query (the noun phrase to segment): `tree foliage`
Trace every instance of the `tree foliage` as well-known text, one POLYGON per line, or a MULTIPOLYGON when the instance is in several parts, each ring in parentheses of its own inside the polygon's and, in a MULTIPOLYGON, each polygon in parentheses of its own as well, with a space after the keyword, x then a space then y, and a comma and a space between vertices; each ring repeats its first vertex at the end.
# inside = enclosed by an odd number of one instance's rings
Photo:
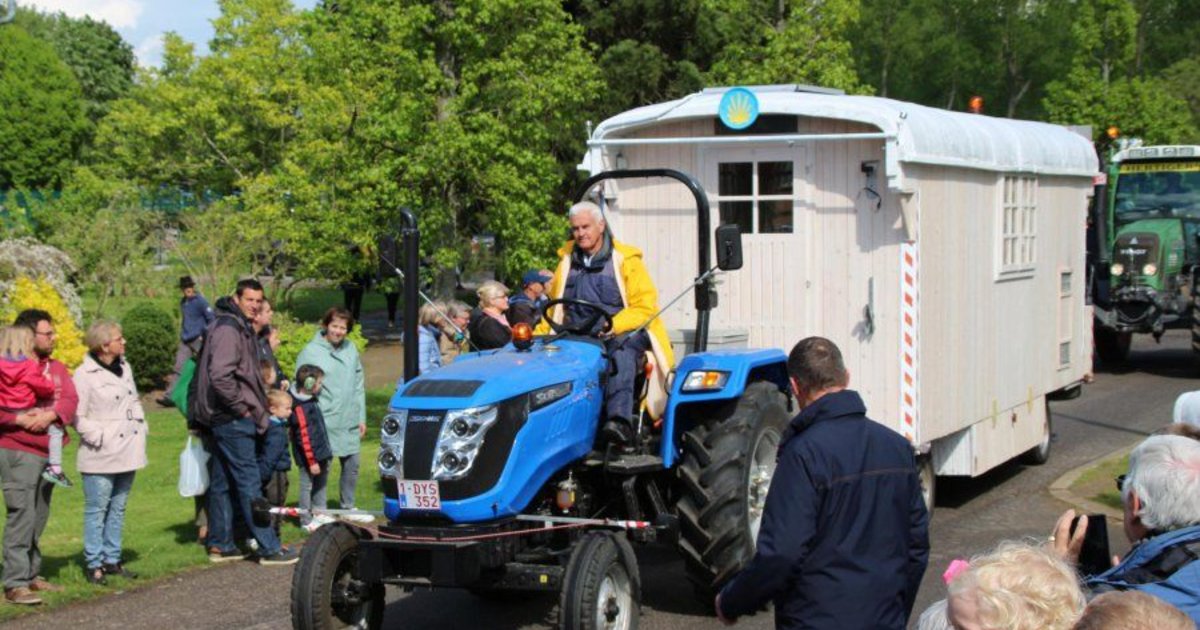
POLYGON ((49 43, 63 62, 70 68, 80 86, 88 118, 94 124, 108 112, 108 103, 127 94, 133 85, 134 59, 132 47, 108 24, 88 17, 72 18, 62 13, 46 14, 20 7, 14 21, 35 38, 49 43))
POLYGON ((21 186, 40 188, 60 186, 68 174, 78 154, 87 124, 80 87, 71 71, 59 58, 51 45, 33 38, 20 26, 10 24, 0 29, 0 190, 21 186))

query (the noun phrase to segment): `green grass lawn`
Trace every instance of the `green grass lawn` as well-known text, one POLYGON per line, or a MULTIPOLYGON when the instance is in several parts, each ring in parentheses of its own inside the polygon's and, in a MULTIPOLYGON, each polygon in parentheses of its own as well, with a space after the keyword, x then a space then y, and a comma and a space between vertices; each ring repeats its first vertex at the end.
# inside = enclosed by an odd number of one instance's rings
POLYGON ((1121 495, 1117 490, 1114 480, 1119 475, 1124 474, 1128 471, 1129 455, 1107 460, 1085 472, 1072 484, 1071 488, 1077 495, 1084 496, 1096 502, 1120 511, 1123 507, 1121 495))
MULTIPOLYGON (((138 472, 129 499, 124 527, 123 550, 126 566, 141 576, 135 581, 111 578, 107 587, 89 585, 84 579, 82 566, 83 498, 81 478, 75 469, 75 456, 78 440, 75 434, 64 452, 65 468, 75 488, 54 490, 49 522, 40 542, 44 559, 42 572, 50 581, 65 587, 65 592, 44 594, 47 605, 54 606, 120 591, 193 568, 210 566, 204 548, 195 542, 192 499, 179 496, 177 490, 179 456, 187 439, 184 421, 176 410, 160 410, 152 406, 147 419, 150 429, 148 448, 149 466, 138 472)), ((379 446, 378 425, 392 392, 391 388, 368 391, 368 433, 363 445, 355 502, 364 509, 382 509, 382 490, 375 464, 379 446)), ((301 541, 307 535, 293 522, 283 525, 284 543, 301 541)), ((30 608, 0 605, 0 621, 31 612, 30 608)), ((336 465, 328 484, 330 507, 336 507, 339 472, 336 465)), ((290 478, 289 504, 295 505, 299 482, 294 466, 290 478)))

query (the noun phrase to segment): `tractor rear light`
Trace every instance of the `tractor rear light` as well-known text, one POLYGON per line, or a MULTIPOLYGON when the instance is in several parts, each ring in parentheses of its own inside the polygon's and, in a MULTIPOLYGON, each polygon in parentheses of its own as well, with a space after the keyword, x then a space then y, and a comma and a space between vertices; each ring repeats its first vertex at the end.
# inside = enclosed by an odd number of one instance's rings
POLYGON ((723 388, 728 381, 729 373, 725 371, 705 370, 688 372, 681 390, 685 392, 718 390, 723 388))
POLYGON ((1147 276, 1154 276, 1157 272, 1157 266, 1153 263, 1148 263, 1142 267, 1142 275, 1147 276))

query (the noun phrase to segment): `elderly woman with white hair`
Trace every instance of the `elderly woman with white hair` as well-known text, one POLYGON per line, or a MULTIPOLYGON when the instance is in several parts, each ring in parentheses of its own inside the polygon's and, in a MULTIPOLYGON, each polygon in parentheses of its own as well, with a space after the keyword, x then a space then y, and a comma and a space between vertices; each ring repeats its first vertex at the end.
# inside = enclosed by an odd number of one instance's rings
MULTIPOLYGON (((1195 549, 1200 547, 1200 441, 1176 435, 1154 435, 1142 442, 1131 452, 1128 473, 1117 478, 1124 508, 1124 531, 1133 548, 1126 557, 1109 570, 1094 576, 1085 576, 1085 584, 1093 594, 1117 590, 1136 590, 1155 596, 1180 609, 1200 625, 1200 562, 1195 561, 1195 549)), ((1088 525, 1086 516, 1082 516, 1073 534, 1070 527, 1076 512, 1069 510, 1058 519, 1051 541, 1052 548, 1067 561, 1077 562, 1088 525)))
POLYGON ((470 350, 466 332, 469 326, 471 310, 465 303, 457 300, 446 301, 445 318, 439 318, 438 324, 442 332, 439 342, 440 355, 442 366, 449 365, 459 355, 470 350))
POLYGON ((82 442, 77 455, 77 467, 82 476, 84 496, 84 549, 85 577, 89 583, 106 584, 106 576, 137 577, 122 565, 122 538, 125 509, 136 471, 147 466, 146 446, 148 429, 131 368, 124 359, 126 341, 118 324, 108 321, 98 321, 88 329, 85 339, 89 351, 72 378, 79 397, 76 426, 82 442))
POLYGON ((487 281, 482 284, 477 291, 479 302, 477 309, 471 313, 469 328, 470 337, 474 346, 480 350, 501 348, 511 341, 511 326, 503 314, 509 309, 508 300, 509 289, 497 281, 487 281))

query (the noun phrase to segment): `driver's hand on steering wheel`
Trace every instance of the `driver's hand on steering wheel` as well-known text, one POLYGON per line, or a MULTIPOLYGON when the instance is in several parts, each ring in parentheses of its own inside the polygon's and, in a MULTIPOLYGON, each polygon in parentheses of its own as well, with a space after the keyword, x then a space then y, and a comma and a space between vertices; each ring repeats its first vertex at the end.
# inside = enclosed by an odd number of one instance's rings
POLYGON ((614 337, 615 335, 612 330, 611 321, 606 320, 602 329, 597 335, 602 339, 609 339, 614 337))

